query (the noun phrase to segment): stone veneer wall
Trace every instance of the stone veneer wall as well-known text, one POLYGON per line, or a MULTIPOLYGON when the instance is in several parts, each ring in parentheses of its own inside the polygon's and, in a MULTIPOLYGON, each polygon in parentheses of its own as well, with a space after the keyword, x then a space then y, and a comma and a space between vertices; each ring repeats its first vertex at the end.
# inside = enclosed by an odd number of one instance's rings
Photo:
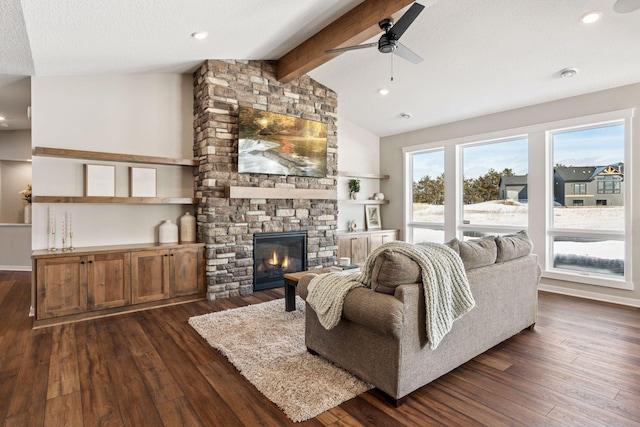
POLYGON ((337 94, 305 75, 285 85, 276 80, 276 61, 207 60, 194 74, 194 155, 200 162, 196 183, 198 241, 206 243, 207 298, 211 300, 236 295, 244 295, 253 293, 253 234, 263 232, 306 230, 308 234, 307 257, 308 268, 332 265, 336 259, 337 200, 282 199, 230 199, 225 196, 225 188, 232 186, 323 189, 336 189, 337 175, 337 94), (327 123, 327 178, 290 177, 261 174, 238 174, 237 152, 238 138, 238 110, 240 106, 248 107, 296 116, 327 123))

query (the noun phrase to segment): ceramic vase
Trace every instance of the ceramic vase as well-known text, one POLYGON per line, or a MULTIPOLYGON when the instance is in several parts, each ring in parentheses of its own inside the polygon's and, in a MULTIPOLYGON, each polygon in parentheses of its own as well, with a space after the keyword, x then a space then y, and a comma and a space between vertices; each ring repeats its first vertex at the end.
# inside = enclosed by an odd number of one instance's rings
POLYGON ((32 220, 32 206, 31 204, 27 204, 24 208, 24 223, 27 224, 31 224, 32 220))
POLYGON ((351 191, 350 196, 352 200, 356 200, 358 197, 358 193, 356 192, 352 192, 351 191))
POLYGON ((196 238, 196 218, 187 211, 180 219, 179 223, 180 239, 181 242, 195 242, 196 238))
POLYGON ((178 243, 178 226, 170 220, 165 220, 159 227, 159 243, 178 243))

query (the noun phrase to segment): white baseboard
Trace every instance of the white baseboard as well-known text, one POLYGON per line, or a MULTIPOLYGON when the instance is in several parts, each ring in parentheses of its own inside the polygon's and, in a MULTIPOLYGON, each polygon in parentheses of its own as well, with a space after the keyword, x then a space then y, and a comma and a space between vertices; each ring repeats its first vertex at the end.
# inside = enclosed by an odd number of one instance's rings
POLYGON ((593 300, 610 303, 636 307, 640 307, 640 300, 636 299, 615 296, 586 291, 579 290, 544 284, 540 283, 538 289, 543 291, 577 297, 593 300))
POLYGON ((32 271, 32 267, 31 265, 25 266, 20 266, 4 265, 0 265, 0 271, 32 271))

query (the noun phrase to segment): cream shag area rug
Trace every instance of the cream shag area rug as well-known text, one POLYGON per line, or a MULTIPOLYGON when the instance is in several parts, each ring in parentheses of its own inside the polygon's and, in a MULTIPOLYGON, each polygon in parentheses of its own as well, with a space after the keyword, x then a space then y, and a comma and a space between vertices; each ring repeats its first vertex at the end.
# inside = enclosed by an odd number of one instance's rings
POLYGON ((218 350, 263 394, 280 408, 292 421, 299 422, 312 418, 323 412, 372 388, 372 386, 322 358, 308 353, 304 341, 304 301, 296 296, 297 311, 285 312, 284 299, 193 317, 188 322, 210 345, 218 350))

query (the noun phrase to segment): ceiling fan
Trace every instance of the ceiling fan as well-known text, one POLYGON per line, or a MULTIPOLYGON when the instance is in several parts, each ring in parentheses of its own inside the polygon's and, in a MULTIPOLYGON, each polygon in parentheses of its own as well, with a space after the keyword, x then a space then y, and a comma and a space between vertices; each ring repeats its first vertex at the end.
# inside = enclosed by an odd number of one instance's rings
POLYGON ((378 22, 380 28, 385 32, 381 36, 378 42, 327 50, 326 53, 339 53, 347 51, 368 48, 377 46, 380 53, 393 53, 415 64, 421 63, 422 59, 421 57, 398 41, 404 33, 422 11, 425 7, 418 3, 414 3, 397 22, 390 18, 384 19, 378 22))
POLYGON ((640 0, 617 0, 614 5, 614 11, 620 13, 628 13, 640 9, 640 0))

